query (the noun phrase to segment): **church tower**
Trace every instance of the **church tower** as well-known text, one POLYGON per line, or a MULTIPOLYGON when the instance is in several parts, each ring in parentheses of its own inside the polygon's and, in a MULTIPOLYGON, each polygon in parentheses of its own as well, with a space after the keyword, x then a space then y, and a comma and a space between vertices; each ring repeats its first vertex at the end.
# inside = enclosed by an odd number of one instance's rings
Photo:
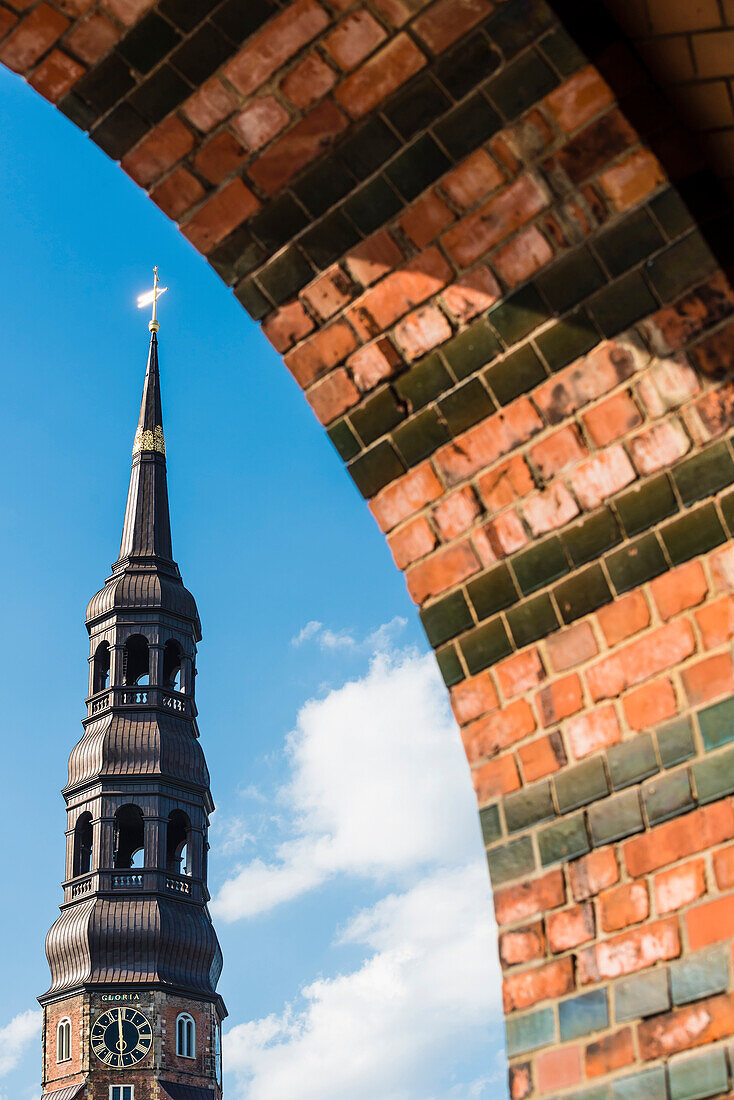
POLYGON ((199 742, 195 697, 196 647, 202 636, 195 600, 183 584, 172 553, 158 360, 158 327, 154 306, 150 345, 119 556, 104 587, 88 603, 86 621, 90 639, 89 694, 83 735, 70 754, 68 782, 63 792, 67 804, 66 867, 61 913, 47 936, 46 950, 51 972, 51 988, 39 999, 43 1009, 43 1100, 221 1100, 220 1026, 226 1012, 216 988, 222 965, 221 952, 207 907, 207 832, 213 806, 207 768, 199 742))

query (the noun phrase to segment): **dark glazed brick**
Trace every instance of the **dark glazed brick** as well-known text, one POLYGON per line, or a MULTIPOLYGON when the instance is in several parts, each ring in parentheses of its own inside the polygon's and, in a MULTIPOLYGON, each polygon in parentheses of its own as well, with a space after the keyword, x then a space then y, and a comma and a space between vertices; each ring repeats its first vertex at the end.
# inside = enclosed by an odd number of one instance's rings
MULTIPOLYGON (((158 6, 160 12, 181 30, 187 33, 195 29, 202 20, 219 4, 220 0, 161 0, 158 6)), ((252 6, 256 6, 256 1, 252 6)))
POLYGON ((673 472, 673 478, 682 500, 686 506, 718 491, 734 481, 734 463, 726 442, 720 442, 678 465, 673 472))
POLYGON ((643 278, 638 272, 633 272, 597 294, 589 303, 590 312, 606 337, 614 336, 657 309, 658 305, 643 278))
POLYGON ((666 1082, 666 1068, 661 1066, 624 1077, 612 1083, 612 1100, 668 1100, 669 1095, 666 1082))
POLYGON ((667 971, 663 968, 648 971, 631 978, 616 981, 614 986, 615 1016, 617 1023, 657 1014, 666 1011, 670 1006, 667 971))
POLYGON ((674 565, 680 564, 719 545, 726 540, 726 535, 713 505, 711 504, 688 513, 664 527, 661 531, 663 542, 674 565))
POLYGON ((421 74, 407 85, 399 95, 390 101, 383 111, 384 115, 405 141, 409 140, 414 134, 428 126, 451 106, 451 102, 428 74, 421 74))
POLYGON ((154 11, 147 14, 117 45, 117 52, 130 64, 142 74, 146 74, 173 49, 180 40, 180 35, 170 24, 154 11))
POLYGON ((442 415, 445 419, 452 434, 456 435, 488 416, 493 411, 495 407, 486 390, 478 379, 472 379, 439 401, 438 405, 442 415))
POLYGON ((399 395, 414 410, 420 409, 442 393, 451 388, 453 382, 438 355, 434 353, 413 367, 395 382, 395 388, 399 395))
POLYGON ((508 1017, 506 1023, 507 1052, 510 1057, 549 1045, 555 1041, 555 1026, 552 1008, 545 1008, 540 1010, 520 1016, 508 1017))
POLYGON ((520 648, 549 634, 559 628, 560 624, 550 597, 546 594, 523 603, 508 612, 507 618, 516 646, 520 648))
POLYGON ((340 258, 360 240, 359 234, 340 210, 335 210, 324 218, 301 238, 300 245, 308 257, 318 269, 324 269, 340 258))
POLYGON ((496 618, 475 629, 460 642, 460 647, 469 671, 472 676, 512 653, 512 648, 503 623, 500 618, 496 618))
POLYGON ((707 758, 694 764, 692 768, 693 778, 696 788, 698 802, 702 804, 714 801, 734 792, 734 748, 707 758))
POLYGON ((210 23, 205 23, 201 28, 177 49, 170 59, 173 66, 189 81, 196 86, 207 80, 232 54, 231 43, 210 23))
MULTIPOLYGON (((247 0, 246 5, 240 0, 227 0, 212 17, 212 21, 237 45, 258 30, 277 10, 274 5, 266 0, 247 0)), ((175 0, 175 6, 179 4, 181 0, 175 0)))
POLYGON ((689 811, 695 805, 690 786, 688 772, 684 769, 672 774, 668 774, 654 779, 642 786, 642 796, 649 823, 652 826, 673 818, 689 811))
POLYGON ((386 433, 403 419, 405 414, 402 407, 389 387, 385 387, 369 399, 360 407, 354 410, 350 415, 350 421, 352 426, 366 445, 370 444, 386 433))
POLYGON ((362 233, 369 234, 381 227, 391 218, 403 209, 403 202, 384 178, 378 177, 352 195, 344 204, 344 211, 362 233))
POLYGON ((552 818, 556 816, 551 795, 550 783, 546 781, 518 792, 507 796, 503 802, 508 831, 515 832, 552 818))
POLYGON ((734 740, 734 698, 729 698, 699 712, 698 718, 704 750, 707 752, 725 745, 734 740))
POLYGON ((607 751, 607 761, 613 788, 619 790, 642 781, 659 771, 651 734, 638 734, 630 740, 610 747, 607 751))
POLYGON ((337 156, 357 179, 363 180, 370 176, 388 160, 401 146, 400 140, 381 118, 375 117, 349 131, 348 135, 337 149, 337 156))
POLYGON ((110 157, 114 160, 120 160, 147 132, 149 128, 144 119, 131 107, 124 102, 117 107, 96 127, 90 133, 91 139, 110 157))
POLYGON ((467 629, 473 625, 473 620, 463 592, 455 592, 420 612, 420 617, 428 639, 432 646, 437 646, 467 629))
POLYGON ((463 379, 491 361, 501 350, 499 342, 484 320, 473 324, 462 333, 451 340, 443 347, 443 354, 457 379, 463 379))
POLYGON ((605 559, 609 574, 616 591, 619 595, 665 572, 668 567, 656 535, 652 533, 642 537, 610 555, 605 559))
POLYGON ((451 51, 441 54, 436 63, 433 70, 435 76, 454 99, 458 101, 466 95, 478 84, 492 74, 501 64, 502 60, 497 50, 491 48, 484 35, 480 32, 463 41, 451 51))
POLYGON ((534 43, 541 33, 553 25, 555 17, 544 0, 520 0, 520 2, 504 5, 490 22, 487 27, 490 39, 502 52, 506 60, 510 60, 526 46, 534 43))
POLYGON ((167 63, 159 68, 129 96, 129 103, 152 123, 157 124, 191 94, 191 87, 167 63))
POLYGON ((584 309, 568 316, 536 337, 535 344, 543 356, 551 371, 558 371, 594 348, 600 341, 599 334, 584 309))
POLYGON ((546 370, 531 345, 527 344, 508 356, 502 361, 491 367, 484 376, 499 403, 503 405, 508 404, 518 396, 532 389, 547 377, 546 370))
POLYGON ((611 601, 612 595, 601 568, 597 564, 556 586, 554 593, 564 623, 570 623, 611 601))
POLYGON ((559 260, 546 270, 536 276, 536 284, 555 312, 562 313, 578 304, 605 284, 606 278, 598 263, 586 248, 580 248, 559 260))
POLYGON ((554 536, 511 558, 512 567, 523 595, 528 595, 565 575, 569 572, 569 565, 560 540, 554 536))
POLYGON ((600 846, 633 834, 642 831, 644 827, 639 801, 638 789, 634 788, 621 794, 615 795, 604 802, 589 809, 589 822, 594 846, 600 846))
POLYGON ((435 452, 438 447, 450 440, 449 431, 435 409, 431 408, 419 414, 393 432, 393 441, 408 465, 413 466, 435 452))
POLYGON ((491 80, 487 86, 487 91, 494 103, 506 120, 512 121, 537 103, 557 86, 559 82, 557 75, 540 54, 534 50, 530 50, 491 80))
POLYGON ((267 250, 275 251, 287 243, 310 222, 303 210, 287 192, 261 210, 249 221, 248 228, 267 250))
POLYGON ((574 565, 579 566, 599 557, 603 552, 621 541, 621 534, 615 517, 607 507, 599 512, 575 527, 568 530, 561 537, 574 565))
POLYGON ((522 837, 504 845, 488 850, 487 855, 491 881, 494 887, 505 882, 529 873, 535 869, 535 861, 530 838, 522 837))
POLYGON ((355 436, 346 420, 342 419, 328 429, 327 434, 341 458, 345 461, 351 460, 361 449, 361 445, 355 436))
POLYGON ((518 598, 518 593, 507 565, 503 564, 496 567, 481 577, 468 583, 467 588, 468 595, 480 621, 498 612, 515 603, 518 598))
POLYGON ((560 861, 567 862, 587 853, 590 849, 584 814, 582 813, 575 816, 561 821, 541 831, 538 836, 538 843, 541 863, 544 867, 560 861))
POLYGON ((663 236, 646 211, 641 209, 626 217, 611 228, 598 236, 594 242, 595 251, 611 274, 617 277, 662 247, 665 243, 663 236))
POLYGON ((283 303, 296 294, 312 279, 315 273, 312 267, 298 249, 290 248, 273 260, 259 272, 258 278, 264 289, 278 305, 283 303))
POLYGON ((93 109, 73 92, 69 92, 57 105, 58 109, 82 131, 88 131, 100 113, 93 109))
POLYGON ((677 191, 671 188, 652 198, 649 206, 651 211, 660 224, 669 239, 676 238, 692 225, 691 215, 677 191))
POLYGON ((728 951, 726 947, 720 946, 709 950, 696 952, 685 959, 671 964, 670 972, 672 1000, 675 1005, 687 1004, 699 999, 726 991, 728 986, 728 951))
POLYGON ((599 989, 559 1002, 558 1009, 561 1041, 566 1042, 608 1027, 609 1015, 606 989, 599 989))
POLYGON ((107 111, 136 84, 129 65, 119 54, 113 52, 79 80, 74 87, 74 93, 87 103, 95 111, 98 116, 107 111))
POLYGON ((587 63, 587 58, 567 32, 562 29, 558 29, 544 39, 542 45, 543 52, 562 76, 567 78, 587 63))
POLYGON ((385 170, 385 174, 405 201, 412 201, 427 187, 448 170, 450 163, 445 155, 427 133, 412 142, 385 170))
POLYGON ((530 333, 547 319, 547 310, 542 301, 538 292, 531 283, 507 297, 501 303, 490 310, 488 318, 494 329, 508 346, 518 342, 530 333))
POLYGON ((670 1093, 672 1100, 699 1100, 704 1097, 720 1096, 728 1092, 728 1069, 725 1049, 719 1047, 707 1051, 703 1054, 673 1062, 669 1065, 670 1093))
POLYGON ((248 228, 244 225, 239 227, 224 240, 208 257, 208 261, 227 285, 231 286, 255 270, 261 263, 265 253, 262 247, 252 239, 248 228))
POLYGON ((689 759, 695 755, 695 746, 689 718, 684 718, 672 722, 658 729, 656 734, 660 758, 664 768, 670 768, 689 759))
POLYGON ((434 128, 434 133, 448 153, 455 161, 459 161, 476 149, 498 131, 502 124, 500 117, 481 94, 477 93, 446 116, 434 128))
POLYGON ((458 683, 464 679, 464 673, 454 646, 449 645, 436 652, 436 659, 444 682, 447 687, 451 687, 458 683))
POLYGON ((682 291, 700 281, 716 268, 717 264, 703 237, 696 231, 671 246, 657 258, 648 262, 646 268, 648 276, 653 286, 664 302, 677 297, 682 291))
POLYGON ((329 156, 302 175, 292 187, 295 195, 313 217, 319 217, 328 211, 341 199, 350 193, 355 186, 353 177, 334 156, 329 156))
POLYGON ((363 496, 368 499, 375 495, 379 490, 405 472, 406 467, 400 459, 389 442, 383 441, 350 464, 348 470, 357 487, 363 496))
POLYGON ((498 806, 493 804, 480 811, 480 823, 485 847, 493 843, 502 836, 502 830, 498 806))
POLYGON ((667 476, 663 474, 646 483, 641 487, 615 499, 615 506, 628 536, 637 535, 678 510, 674 494, 667 476))
POLYGON ((554 784, 559 810, 563 814, 605 797, 609 792, 603 761, 601 757, 596 757, 568 769, 554 779, 554 784))
POLYGON ((719 506, 725 522, 728 528, 730 533, 734 533, 734 493, 730 493, 719 499, 719 506))
POLYGON ((253 279, 245 279, 237 285, 234 291, 235 296, 245 309, 253 320, 262 320, 272 309, 272 304, 260 289, 253 279))

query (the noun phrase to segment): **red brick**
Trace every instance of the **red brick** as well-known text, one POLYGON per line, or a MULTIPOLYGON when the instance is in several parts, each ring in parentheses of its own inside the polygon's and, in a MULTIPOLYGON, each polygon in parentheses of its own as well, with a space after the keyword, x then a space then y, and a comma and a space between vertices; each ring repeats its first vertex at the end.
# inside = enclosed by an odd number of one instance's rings
POLYGON ((526 700, 517 700, 501 710, 476 720, 463 728, 461 734, 467 757, 471 765, 482 758, 494 756, 501 750, 510 746, 521 740, 534 731, 536 724, 532 709, 526 700))
POLYGON ((681 949, 678 923, 676 919, 667 919, 647 924, 643 927, 606 940, 584 950, 577 955, 579 985, 614 978, 648 968, 657 962, 678 957, 681 949))
POLYGON ((444 228, 456 219, 454 214, 434 190, 421 197, 417 202, 412 205, 400 220, 400 227, 406 235, 417 247, 422 249, 434 241, 444 228))
POLYGON ((462 163, 443 178, 440 185, 445 194, 462 210, 467 210, 500 186, 506 181, 502 172, 490 155, 484 149, 479 149, 467 157, 462 163))
POLYGON ((631 457, 639 474, 648 475, 673 464, 690 449, 691 443, 681 424, 676 420, 667 420, 656 424, 639 435, 628 444, 631 457))
POLYGON ((674 689, 670 679, 662 678, 627 694, 623 700, 623 708, 629 725, 636 730, 645 729, 675 715, 678 708, 674 689))
POLYGON ((559 869, 548 872, 539 878, 529 882, 523 881, 511 886, 499 889, 494 892, 494 905, 497 924, 501 927, 544 913, 564 905, 566 898, 563 872, 559 869))
POLYGON ((727 596, 715 601, 694 614, 698 627, 701 632, 704 649, 716 648, 734 635, 734 600, 727 596))
POLYGON ((513 232, 529 221, 547 205, 546 196, 537 183, 528 175, 515 181, 473 213, 469 215, 444 234, 443 241, 450 256, 462 267, 470 266, 489 249, 508 237, 513 232))
POLYGON ((604 447, 620 438, 642 423, 642 417, 628 390, 607 399, 582 416, 585 427, 593 442, 598 447, 604 447))
POLYGON ((734 546, 730 545, 711 556, 712 575, 718 592, 729 592, 734 591, 734 546))
MULTIPOLYGON (((730 313, 734 302, 732 289, 723 273, 719 271, 703 284, 679 299, 673 304, 655 313, 643 323, 657 353, 663 355, 682 348, 695 336, 730 313)), ((674 368, 678 360, 667 360, 674 368)), ((665 362, 659 365, 664 369, 665 362)))
POLYGON ((733 838, 734 834, 734 810, 727 800, 698 809, 682 817, 655 827, 644 834, 631 839, 623 844, 623 855, 629 874, 633 877, 638 877, 733 838))
POLYGON ((346 322, 338 320, 316 333, 297 348, 285 356, 286 365, 300 385, 305 388, 326 372, 344 361, 357 344, 354 334, 346 322))
POLYGON ((593 121, 567 143, 545 166, 546 170, 565 173, 570 181, 578 186, 585 180, 606 167, 610 162, 625 152, 638 141, 638 137, 628 120, 620 110, 612 109, 593 121))
POLYGON ((489 0, 437 0, 425 13, 417 18, 413 24, 413 30, 434 54, 440 54, 454 42, 491 13, 495 5, 489 0))
POLYGON ((248 150, 255 151, 264 146, 286 127, 290 121, 290 115, 276 98, 271 95, 255 99, 247 108, 232 119, 231 125, 241 139, 248 150))
POLYGON ((734 1034, 734 995, 727 994, 700 1001, 680 1009, 642 1021, 637 1027, 639 1053, 642 1059, 651 1060, 669 1056, 678 1052, 711 1043, 734 1034))
POLYGON ((383 532, 387 532, 429 503, 439 498, 443 493, 443 489, 429 462, 424 462, 386 487, 370 502, 369 507, 383 532))
POLYGON ((221 83, 218 79, 213 78, 201 86, 182 106, 183 112, 192 123, 201 131, 207 133, 227 117, 236 109, 237 103, 236 99, 221 83))
POLYGON ((15 72, 24 73, 51 47, 70 25, 69 20, 60 13, 52 8, 44 0, 21 21, 5 40, 0 50, 0 61, 15 72))
POLYGON ((645 360, 638 349, 629 343, 609 342, 602 345, 580 361, 556 373, 552 379, 533 390, 533 399, 550 424, 558 423, 581 407, 606 393, 633 374, 645 360))
POLYGON ((734 325, 729 325, 706 337, 689 352, 689 357, 700 372, 710 377, 720 377, 727 369, 727 365, 731 362, 734 351, 734 325))
POLYGON ((597 618, 603 634, 608 645, 613 648, 621 641, 639 632, 650 624, 650 612, 643 594, 637 591, 617 599, 597 612, 597 618))
POLYGON ((436 452, 435 459, 438 468, 444 476, 448 484, 452 485, 472 476, 484 467, 490 465, 509 452, 530 439, 542 429, 543 424, 532 404, 527 398, 520 398, 500 413, 491 416, 436 452))
MULTIPOLYGON (((556 132, 538 109, 532 109, 515 122, 506 132, 507 138, 518 158, 527 163, 536 159, 556 141, 557 136, 556 132)), ((557 241, 565 235, 554 222, 554 235, 558 232, 557 241)))
POLYGON ((171 168, 193 148, 195 135, 175 116, 171 116, 153 129, 121 163, 122 168, 141 186, 146 187, 171 168))
POLYGON ((543 958, 545 954, 545 937, 542 920, 530 926, 502 933, 499 938, 499 954, 502 965, 507 967, 543 958))
POLYGON ((521 1010, 548 999, 556 999, 571 991, 574 987, 573 962, 572 958, 563 958, 518 974, 505 976, 503 980, 503 998, 505 1013, 521 1010))
POLYGON ((311 309, 323 320, 329 319, 351 300, 353 290, 351 282, 339 266, 335 264, 301 292, 300 297, 307 302, 311 309))
POLYGON ((89 65, 93 65, 120 39, 122 31, 101 12, 92 12, 87 18, 74 24, 66 36, 65 41, 66 46, 78 57, 89 65))
POLYGON ((533 648, 516 654, 495 666, 495 670, 500 688, 506 699, 525 693, 538 685, 545 677, 545 672, 537 649, 533 648))
POLYGON ((135 24, 143 13, 152 6, 155 0, 105 0, 104 7, 112 14, 117 17, 120 21, 128 26, 135 24))
POLYGON ((658 915, 663 915, 679 909, 702 896, 706 891, 704 859, 696 859, 667 871, 662 872, 654 877, 654 891, 658 915))
POLYGON ((433 518, 443 541, 449 541, 463 533, 470 527, 482 511, 481 507, 471 486, 467 486, 450 494, 433 510, 433 518))
POLYGON ((734 884, 734 846, 730 846, 715 853, 713 859, 714 870, 717 885, 720 890, 730 889, 734 884))
POLYGON ((280 67, 329 24, 329 15, 315 0, 294 0, 282 13, 271 19, 259 33, 248 39, 247 43, 224 71, 224 76, 244 95, 250 95, 275 73, 280 67))
POLYGON ((546 726, 559 722, 582 709, 583 705, 583 697, 580 677, 575 673, 554 682, 536 695, 536 704, 541 715, 543 723, 546 726))
POLYGON ((170 217, 177 220, 198 201, 204 196, 204 190, 199 181, 183 167, 178 167, 160 184, 150 194, 151 199, 170 217))
POLYGON ((426 58, 406 34, 398 34, 336 89, 336 97, 353 118, 359 118, 372 110, 426 64, 426 58))
POLYGON ((687 412, 685 417, 688 428, 694 436, 694 442, 704 443, 721 435, 734 423, 734 382, 728 381, 703 397, 687 412))
POLYGON ((291 177, 325 150, 348 125, 347 120, 337 106, 328 100, 323 100, 280 138, 272 144, 248 170, 249 177, 269 195, 275 194, 291 177))
POLYGON ((597 708, 568 722, 566 728, 566 739, 573 755, 577 760, 585 757, 598 750, 619 742, 621 738, 621 733, 615 710, 612 706, 597 708))
POLYGON ((560 953, 574 948, 594 938, 595 932, 595 925, 593 907, 590 903, 584 903, 562 911, 550 914, 546 918, 546 926, 549 946, 553 953, 560 953))
POLYGON ((396 27, 401 27, 432 0, 375 0, 375 6, 385 20, 396 27))
POLYGON ((573 897, 577 902, 598 894, 603 890, 613 885, 619 881, 619 869, 613 847, 597 850, 568 865, 569 881, 573 897))
POLYGON ((581 506, 586 510, 593 510, 607 498, 635 480, 636 475, 624 450, 619 446, 613 446, 574 471, 571 477, 572 486, 581 506))
POLYGON ((397 567, 404 570, 408 565, 431 552, 437 544, 437 537, 424 517, 419 517, 388 537, 388 543, 397 567))
POLYGON ((497 511, 513 503, 526 495, 536 487, 525 459, 517 455, 480 477, 478 481, 478 487, 481 497, 488 509, 497 511))
MULTIPOLYGON (((433 247, 415 257, 398 270, 393 271, 368 291, 348 310, 348 315, 359 335, 364 341, 382 333, 411 310, 439 291, 451 280, 452 272, 438 249, 433 247)), ((355 264, 355 252, 346 261, 346 265, 353 277, 360 281, 360 263, 355 264)), ((378 246, 383 248, 383 241, 378 246)))
POLYGON ((468 540, 437 552, 429 559, 411 568, 406 575, 408 590, 415 603, 422 605, 428 598, 441 594, 480 570, 480 565, 468 540))
POLYGON ((734 688, 734 665, 730 653, 726 653, 709 657, 684 670, 682 676, 685 690, 690 704, 695 705, 711 700, 723 694, 730 694, 734 688))
POLYGON ((360 348, 351 355, 347 362, 358 388, 363 392, 367 392, 381 381, 393 375, 402 364, 402 359, 389 340, 384 338, 360 348))
POLYGON ((636 205, 659 186, 665 179, 665 172, 655 157, 648 150, 640 150, 633 153, 614 167, 601 174, 599 178, 601 185, 618 211, 624 211, 636 205))
POLYGON ((601 78, 596 68, 590 65, 582 69, 553 92, 543 102, 564 132, 570 133, 591 120, 599 111, 613 102, 614 95, 610 88, 601 78))
POLYGON ((317 417, 322 424, 327 425, 359 402, 361 396, 344 368, 339 368, 331 373, 325 378, 315 383, 306 393, 306 397, 317 417))
POLYGON ((490 671, 485 671, 454 686, 450 690, 452 708, 457 722, 462 725, 494 710, 499 706, 499 702, 490 671))
POLYGON ((518 516, 513 511, 507 511, 473 533, 473 539, 483 564, 488 565, 497 561, 518 550, 528 542, 528 537, 518 516))
POLYGON ((669 359, 653 364, 637 384, 637 392, 648 414, 654 417, 662 416, 667 412, 682 405, 701 389, 695 373, 686 362, 679 362, 669 359))
POLYGON ((244 160, 246 155, 243 147, 233 134, 224 130, 200 148, 194 159, 194 165, 199 173, 213 184, 218 185, 228 176, 232 174, 244 160))
POLYGON ((314 329, 314 321, 307 315, 300 302, 295 301, 279 308, 264 321, 262 326, 264 334, 277 351, 283 353, 314 329))
POLYGON ((582 1077, 581 1054, 579 1047, 567 1045, 561 1048, 538 1054, 536 1060, 537 1087, 540 1094, 545 1094, 553 1092, 557 1089, 564 1089, 580 1082, 582 1077))
POLYGON ((608 1074, 624 1066, 629 1065, 634 1062, 635 1058, 632 1029, 627 1027, 613 1034, 605 1036, 587 1045, 585 1050, 584 1059, 586 1078, 592 1078, 608 1074))
POLYGON ((550 434, 530 449, 530 457, 539 474, 544 480, 548 480, 589 454, 579 435, 578 428, 574 425, 568 425, 550 434))
POLYGON ((688 608, 698 605, 704 600, 708 590, 708 585, 700 562, 690 562, 652 581, 650 590, 661 618, 666 621, 688 608))
POLYGON ((464 274, 442 292, 442 300, 450 313, 458 322, 467 322, 494 304, 501 296, 500 287, 491 271, 485 265, 481 265, 470 272, 464 274))
POLYGON ((555 732, 539 738, 519 748, 518 755, 526 782, 530 783, 559 771, 567 762, 566 756, 561 735, 555 732))
POLYGON ((184 234, 198 250, 207 255, 224 237, 249 217, 259 208, 260 203, 240 179, 234 179, 205 203, 181 229, 184 234))
POLYGON ((350 15, 332 32, 323 40, 323 45, 342 70, 349 71, 353 69, 377 47, 387 36, 384 29, 369 12, 363 9, 359 9, 350 15))
POLYGON ((349 252, 346 257, 346 266, 352 278, 364 286, 368 286, 394 271, 403 261, 403 254, 389 233, 381 229, 349 252))
POLYGON ((282 93, 296 106, 303 110, 309 107, 328 92, 336 82, 338 76, 314 50, 306 56, 285 78, 280 86, 282 93))
POLYGON ((616 931, 646 920, 649 914, 649 900, 646 885, 642 882, 624 884, 603 892, 599 898, 599 909, 602 929, 606 932, 616 931))
POLYGON ((0 11, 0 38, 4 38, 10 29, 18 22, 18 17, 3 7, 0 11))
POLYGON ((477 798, 480 805, 492 798, 509 793, 520 788, 520 782, 515 761, 511 754, 485 763, 472 772, 472 779, 477 798))
POLYGON ((29 83, 42 95, 51 102, 56 103, 69 91, 86 70, 83 66, 60 50, 55 49, 44 59, 29 79, 29 83))
POLYGON ((598 654, 598 649, 591 626, 587 621, 575 625, 554 635, 547 639, 546 646, 551 665, 556 672, 562 672, 583 662, 598 654))
POLYGON ((537 536, 565 525, 578 514, 580 509, 564 484, 560 481, 555 483, 549 488, 526 500, 523 506, 522 510, 526 520, 530 526, 533 534, 537 536))
POLYGON ((414 361, 450 338, 452 332, 450 324, 441 310, 431 304, 416 310, 399 322, 395 329, 395 339, 408 361, 414 361))
POLYGON ((695 640, 689 623, 684 620, 678 620, 658 629, 626 647, 617 654, 600 662, 587 672, 587 683, 595 700, 612 697, 621 693, 625 688, 633 686, 681 662, 695 650, 695 640))
POLYGON ((507 286, 513 288, 526 280, 552 260, 553 252, 547 241, 537 227, 533 226, 516 235, 510 243, 496 251, 492 258, 493 266, 507 286))

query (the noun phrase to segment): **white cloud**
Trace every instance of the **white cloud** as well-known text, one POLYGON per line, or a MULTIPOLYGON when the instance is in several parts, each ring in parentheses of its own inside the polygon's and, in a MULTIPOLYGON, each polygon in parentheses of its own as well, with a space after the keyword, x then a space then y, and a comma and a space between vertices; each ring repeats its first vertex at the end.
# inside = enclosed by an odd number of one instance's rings
POLYGON ((317 634, 322 629, 323 625, 320 621, 311 620, 302 628, 298 635, 294 636, 291 640, 291 645, 297 647, 309 640, 317 634))
POLYGON ((355 653, 371 653, 377 650, 381 651, 393 643, 396 636, 407 626, 407 619, 396 615, 392 620, 378 628, 360 641, 355 637, 354 633, 344 629, 336 631, 326 627, 318 620, 310 620, 291 641, 291 646, 298 647, 308 641, 315 640, 323 651, 349 651, 355 653))
POLYGON ((6 1025, 0 1028, 0 1077, 7 1075, 18 1065, 29 1043, 37 1037, 40 1031, 42 1020, 42 1013, 37 1010, 28 1010, 17 1015, 6 1025))
POLYGON ((433 656, 406 651, 394 654, 379 652, 373 657, 367 674, 304 704, 286 744, 292 778, 278 793, 278 801, 289 810, 284 816, 296 831, 279 844, 270 860, 260 858, 242 866, 223 884, 211 906, 216 918, 227 921, 254 916, 318 886, 338 873, 382 880, 440 863, 459 862, 480 851, 476 813, 470 793, 466 762, 433 656))
POLYGON ((354 1100, 429 1100, 440 1097, 497 1097, 496 1074, 460 1085, 442 1080, 462 1056, 490 1057, 489 1027, 499 1019, 499 978, 494 947, 489 886, 485 869, 477 864, 434 871, 404 893, 390 895, 354 918, 342 934, 342 941, 367 947, 370 956, 354 972, 317 980, 301 990, 298 1005, 286 1007, 282 1014, 233 1027, 225 1037, 225 1063, 236 1079, 235 1098, 247 1100, 342 1100, 346 1094, 354 1100))

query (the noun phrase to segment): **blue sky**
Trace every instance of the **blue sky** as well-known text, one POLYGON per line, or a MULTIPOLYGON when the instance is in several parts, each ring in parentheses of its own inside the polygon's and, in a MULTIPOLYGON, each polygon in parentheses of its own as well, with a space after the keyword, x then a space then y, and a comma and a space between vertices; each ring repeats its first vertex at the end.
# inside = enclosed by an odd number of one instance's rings
POLYGON ((0 910, 0 942, 12 945, 0 971, 0 1100, 37 1098, 40 1067, 35 996, 48 986, 43 941, 60 899, 65 820, 61 795, 68 752, 79 736, 87 672, 84 609, 117 553, 147 342, 145 318, 134 309, 135 294, 147 288, 153 262, 171 289, 162 301, 160 346, 175 556, 199 606, 204 632, 197 683, 200 723, 217 809, 212 825, 211 891, 226 964, 220 988, 231 1014, 225 1028, 226 1097, 236 1100, 315 1100, 458 1100, 504 1095, 496 940, 474 803, 458 738, 412 605, 376 526, 281 360, 213 272, 139 189, 86 138, 18 79, 0 69, 0 194, 5 476, 0 481, 0 561, 5 845, 0 863, 6 903, 0 910))

